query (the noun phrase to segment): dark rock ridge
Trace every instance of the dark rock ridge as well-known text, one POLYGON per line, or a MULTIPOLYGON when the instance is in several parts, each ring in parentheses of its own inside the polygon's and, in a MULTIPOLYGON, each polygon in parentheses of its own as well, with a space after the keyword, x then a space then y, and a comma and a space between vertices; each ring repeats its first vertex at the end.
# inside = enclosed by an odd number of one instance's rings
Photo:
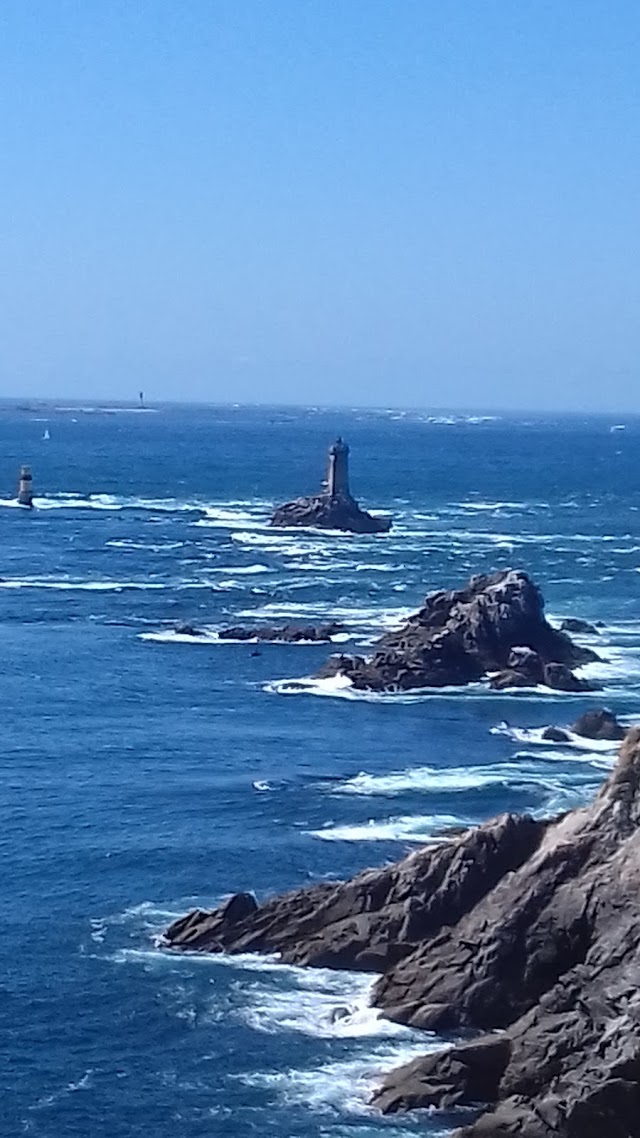
POLYGON ((381 971, 373 1001, 393 1020, 443 1033, 476 1032, 480 1036, 420 1059, 386 1076, 373 1101, 386 1114, 417 1107, 477 1107, 476 1120, 458 1132, 458 1138, 640 1138, 640 817, 640 728, 633 728, 623 741, 617 766, 591 806, 569 812, 549 822, 505 815, 439 845, 421 848, 394 865, 361 873, 348 883, 320 883, 258 904, 251 894, 238 894, 215 912, 194 911, 172 925, 165 936, 168 947, 204 952, 278 951, 285 962, 381 971))
POLYGON ((256 627, 234 626, 218 631, 218 638, 223 640, 260 641, 273 641, 296 642, 306 641, 327 642, 334 636, 345 631, 345 626, 337 622, 312 626, 293 624, 289 624, 282 626, 262 626, 256 627))
POLYGON ((598 659, 596 652, 575 644, 566 633, 554 629, 545 618, 543 596, 525 572, 506 569, 497 573, 472 577, 463 589, 434 592, 427 597, 424 606, 399 629, 380 637, 370 658, 342 655, 332 657, 320 671, 319 676, 346 675, 356 688, 384 691, 466 684, 490 676, 490 685, 495 689, 543 684, 555 689, 576 692, 591 690, 591 685, 574 674, 572 669, 598 659))
POLYGON ((363 510, 351 495, 322 493, 308 497, 302 497, 278 507, 272 515, 270 525, 279 527, 310 526, 344 531, 362 534, 372 534, 388 532, 391 527, 391 518, 383 516, 374 516, 363 510))

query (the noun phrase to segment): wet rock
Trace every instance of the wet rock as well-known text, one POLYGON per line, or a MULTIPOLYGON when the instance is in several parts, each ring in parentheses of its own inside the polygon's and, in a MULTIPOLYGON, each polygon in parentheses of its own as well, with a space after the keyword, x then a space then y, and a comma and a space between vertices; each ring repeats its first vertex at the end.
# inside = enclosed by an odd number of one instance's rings
POLYGON ((559 743, 567 743, 571 742, 571 738, 568 732, 564 729, 553 726, 548 726, 543 732, 542 737, 545 741, 549 741, 559 743))
POLYGON ((373 515, 363 510, 353 497, 344 494, 330 495, 325 493, 307 497, 302 497, 278 507, 272 515, 270 525, 278 527, 316 527, 362 534, 372 534, 389 532, 392 523, 390 517, 373 515))
POLYGON ((563 620, 560 626, 561 631, 574 634, 583 635, 599 635, 599 629, 593 624, 585 620, 578 618, 568 618, 563 620))
POLYGON ((475 1105, 479 1102, 496 1102, 500 1082, 510 1056, 510 1040, 503 1034, 492 1034, 460 1046, 421 1057, 391 1072, 373 1096, 372 1103, 385 1114, 404 1112, 415 1108, 436 1107, 443 1109, 475 1105))
POLYGON ((570 692, 585 692, 593 690, 592 684, 576 676, 565 663, 550 662, 544 666, 543 675, 543 683, 552 689, 570 692))
POLYGON ((203 631, 188 623, 180 623, 175 626, 175 631, 177 634, 195 637, 205 636, 203 631))
POLYGON ((571 730, 576 734, 590 739, 616 741, 621 740, 625 737, 626 729, 617 719, 612 711, 600 708, 585 712, 573 725, 571 730))
POLYGON ((267 900, 240 922, 230 925, 224 908, 207 913, 197 910, 171 925, 165 936, 171 948, 213 952, 226 951, 280 952, 285 963, 381 971, 408 953, 430 933, 440 929, 444 921, 456 919, 497 883, 501 876, 521 864, 538 845, 547 824, 527 818, 504 815, 482 827, 465 831, 453 840, 421 849, 395 865, 379 870, 366 870, 348 882, 319 884, 267 900))
POLYGON ((467 684, 492 675, 491 686, 499 689, 512 686, 534 686, 540 682, 564 691, 591 691, 590 685, 573 675, 572 669, 599 659, 592 650, 576 645, 567 634, 554 629, 545 618, 543 601, 539 590, 523 571, 507 570, 496 574, 472 577, 463 589, 430 593, 423 607, 400 628, 381 637, 376 643, 372 656, 334 657, 317 674, 324 677, 340 674, 348 677, 356 689, 388 691, 467 684))
POLYGON ((250 641, 279 641, 295 643, 308 641, 321 642, 331 641, 334 636, 345 631, 345 626, 337 622, 331 622, 326 624, 313 626, 307 625, 289 624, 282 626, 261 626, 257 627, 235 626, 220 630, 217 635, 219 640, 250 641))

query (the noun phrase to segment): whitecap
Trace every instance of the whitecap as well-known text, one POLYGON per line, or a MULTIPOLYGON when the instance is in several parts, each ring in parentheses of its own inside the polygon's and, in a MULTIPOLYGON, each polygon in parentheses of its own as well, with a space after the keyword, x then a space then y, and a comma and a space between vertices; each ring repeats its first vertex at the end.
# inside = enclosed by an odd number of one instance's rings
MULTIPOLYGON (((511 727, 505 722, 489 729, 492 734, 505 735, 517 742, 547 748, 558 749, 558 741, 544 738, 546 727, 534 728, 511 727)), ((574 748, 582 751, 603 753, 610 752, 617 752, 620 744, 616 741, 588 739, 572 732, 567 728, 560 728, 566 731, 567 741, 563 741, 561 746, 570 749, 574 748)))
POLYGON ((432 814, 428 815, 410 815, 380 820, 372 819, 363 824, 329 825, 318 830, 308 831, 311 836, 327 841, 356 842, 360 841, 411 842, 422 843, 446 840, 446 834, 439 833, 449 827, 466 827, 473 824, 473 820, 445 814, 432 814))
POLYGON ((334 789, 336 793, 364 796, 393 795, 408 792, 445 792, 453 793, 479 789, 491 786, 502 786, 513 780, 522 781, 524 771, 515 764, 506 763, 484 766, 437 768, 426 766, 412 768, 384 775, 373 775, 363 771, 334 789))
MULTIPOLYGON (((348 1115, 372 1115, 377 1113, 370 1105, 370 1100, 383 1075, 390 1071, 432 1051, 445 1049, 443 1042, 434 1043, 427 1036, 413 1042, 380 1044, 350 1059, 326 1062, 311 1068, 293 1068, 271 1072, 255 1072, 238 1077, 246 1085, 275 1091, 285 1105, 298 1105, 315 1112, 332 1114, 332 1133, 335 1132, 333 1119, 336 1111, 348 1115)), ((401 1129, 391 1128, 385 1122, 384 1133, 390 1138, 407 1133, 405 1126, 401 1129)), ((348 1133, 357 1138, 359 1128, 350 1125, 348 1133)), ((366 1135, 370 1138, 371 1132, 367 1126, 366 1135)))
POLYGON ((11 589, 29 588, 38 589, 101 591, 146 590, 155 590, 167 588, 165 584, 155 582, 109 581, 88 581, 54 580, 47 578, 26 578, 22 579, 0 579, 0 588, 11 589))
POLYGON ((371 1006, 371 993, 375 981, 370 974, 346 973, 327 976, 327 970, 309 972, 291 970, 286 975, 286 987, 255 982, 245 990, 246 1003, 239 1013, 241 1019, 255 1030, 269 1034, 276 1034, 293 1032, 322 1039, 348 1039, 407 1036, 408 1032, 406 1028, 385 1018, 380 1010, 371 1006))

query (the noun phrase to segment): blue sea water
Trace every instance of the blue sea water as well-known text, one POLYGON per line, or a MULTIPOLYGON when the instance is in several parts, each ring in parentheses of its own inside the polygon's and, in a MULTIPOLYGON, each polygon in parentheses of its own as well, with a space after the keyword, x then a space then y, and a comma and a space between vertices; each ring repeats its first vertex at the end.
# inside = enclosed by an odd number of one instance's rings
POLYGON ((437 1044, 434 1039, 387 1023, 368 1007, 369 977, 285 968, 270 960, 169 956, 154 941, 173 916, 242 888, 265 894, 392 860, 452 822, 475 822, 506 809, 547 814, 590 798, 614 760, 607 747, 542 745, 540 727, 568 723, 585 708, 603 702, 630 720, 640 713, 640 492, 638 420, 617 431, 614 419, 481 418, 392 412, 163 407, 148 411, 0 406, 0 627, 2 632, 0 841, 2 845, 1 1054, 2 1135, 186 1138, 223 1134, 241 1138, 390 1138, 444 1134, 454 1119, 438 1116, 382 1121, 366 1105, 379 1072, 437 1044), (463 582, 471 573, 513 565, 528 570, 543 588, 552 620, 575 614, 604 623, 597 643, 604 660, 586 670, 604 690, 581 698, 543 691, 496 694, 481 687, 377 698, 309 680, 331 649, 323 645, 222 644, 214 632, 228 623, 343 619, 354 644, 363 645, 419 605, 426 591, 463 582), (365 537, 269 529, 270 506, 319 486, 327 445, 339 432, 351 442, 353 489, 364 504, 394 513, 391 534, 365 537), (19 462, 33 464, 37 509, 25 512, 12 502, 19 462), (173 632, 183 620, 210 630, 198 640, 173 632), (332 1023, 332 1009, 347 1004, 351 1015, 332 1023))

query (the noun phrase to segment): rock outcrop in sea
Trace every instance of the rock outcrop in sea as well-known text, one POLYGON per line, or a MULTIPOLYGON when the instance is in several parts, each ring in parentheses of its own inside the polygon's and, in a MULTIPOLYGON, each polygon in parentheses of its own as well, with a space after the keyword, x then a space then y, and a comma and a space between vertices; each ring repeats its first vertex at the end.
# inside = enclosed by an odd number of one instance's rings
POLYGON ((350 492, 348 462, 349 448, 340 437, 330 448, 326 489, 318 494, 293 500, 277 508, 271 518, 271 525, 282 527, 304 527, 311 526, 363 534, 385 533, 391 528, 390 517, 372 515, 362 509, 350 492))
MULTIPOLYGON (((219 630, 216 635, 219 640, 228 641, 301 643, 306 642, 328 643, 337 635, 345 632, 345 626, 338 622, 330 622, 316 625, 290 624, 278 626, 230 626, 219 630)), ((175 626, 175 632, 183 636, 209 638, 211 633, 188 623, 180 623, 175 626)))
POLYGON ((331 658, 320 671, 319 677, 346 676, 357 690, 388 691, 466 684, 489 677, 491 687, 498 689, 542 684, 560 690, 578 692, 591 690, 591 685, 574 674, 573 669, 599 659, 592 649, 575 644, 567 633, 554 629, 545 618, 542 594, 525 572, 511 569, 488 575, 473 576, 463 589, 438 591, 427 596, 424 606, 400 628, 386 634, 376 641, 371 657, 342 654, 331 658))
POLYGON ((386 1075, 373 1100, 382 1112, 463 1106, 475 1109, 475 1120, 457 1132, 458 1138, 636 1138, 640 1133, 640 815, 640 728, 634 728, 624 738, 617 765, 591 805, 546 821, 506 814, 442 843, 421 848, 395 864, 361 873, 346 883, 324 882, 258 903, 251 893, 239 893, 214 913, 196 909, 166 930, 167 947, 202 952, 279 952, 284 962, 322 967, 367 969, 381 974, 374 988, 374 1004, 393 1020, 460 1040, 386 1075))
POLYGON ((260 626, 256 627, 238 626, 233 626, 217 631, 218 639, 225 640, 254 641, 271 642, 275 641, 292 643, 305 642, 330 642, 334 636, 345 632, 345 626, 338 622, 330 622, 325 624, 315 625, 290 624, 279 626, 260 626))

